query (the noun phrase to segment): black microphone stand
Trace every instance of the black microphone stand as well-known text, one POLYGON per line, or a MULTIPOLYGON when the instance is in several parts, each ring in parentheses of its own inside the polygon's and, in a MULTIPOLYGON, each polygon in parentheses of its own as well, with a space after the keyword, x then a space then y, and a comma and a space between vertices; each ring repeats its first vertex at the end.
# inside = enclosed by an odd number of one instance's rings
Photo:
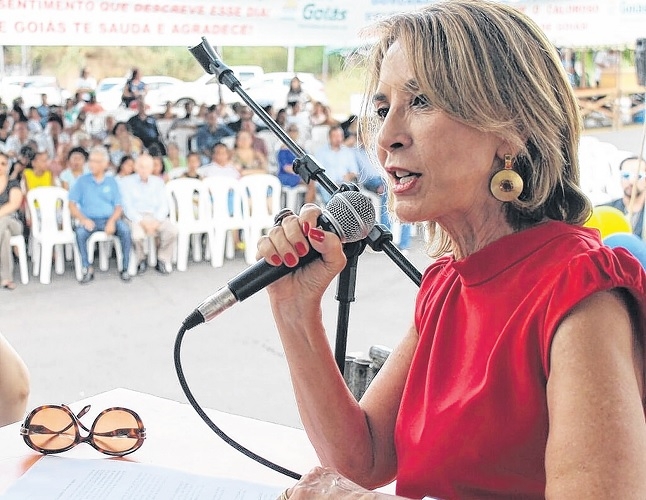
MULTIPOLYGON (((230 68, 222 62, 213 48, 203 36, 202 42, 196 46, 188 49, 207 73, 215 75, 220 83, 225 85, 239 96, 260 118, 267 126, 296 156, 293 164, 295 172, 307 183, 315 180, 330 194, 346 190, 359 190, 356 185, 344 184, 339 188, 324 173, 324 169, 295 142, 285 132, 264 109, 255 102, 244 90, 230 68)), ((348 261, 338 280, 336 298, 339 302, 336 337, 335 360, 342 375, 344 371, 349 315, 349 304, 355 300, 354 296, 358 258, 367 244, 377 251, 384 251, 413 281, 418 287, 421 283, 421 274, 401 253, 392 243, 392 235, 385 226, 376 224, 364 241, 346 244, 344 248, 348 261)))

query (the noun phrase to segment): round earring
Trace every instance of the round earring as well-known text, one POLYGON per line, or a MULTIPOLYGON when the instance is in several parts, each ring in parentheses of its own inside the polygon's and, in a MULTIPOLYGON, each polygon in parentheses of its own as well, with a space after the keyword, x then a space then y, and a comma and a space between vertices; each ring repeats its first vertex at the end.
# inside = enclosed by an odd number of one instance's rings
POLYGON ((492 176, 490 183, 490 189, 493 196, 498 200, 502 202, 509 202, 518 198, 522 192, 524 184, 522 178, 517 172, 512 169, 512 155, 505 155, 504 160, 504 167, 492 176))

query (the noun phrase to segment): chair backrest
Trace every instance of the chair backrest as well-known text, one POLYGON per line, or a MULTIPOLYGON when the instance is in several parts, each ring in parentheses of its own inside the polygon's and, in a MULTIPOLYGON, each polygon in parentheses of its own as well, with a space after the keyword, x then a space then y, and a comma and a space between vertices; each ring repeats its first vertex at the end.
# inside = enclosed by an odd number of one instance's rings
POLYGON ((212 219, 212 211, 209 191, 207 187, 201 180, 186 178, 180 178, 169 181, 166 185, 166 190, 168 198, 170 213, 170 220, 177 223, 179 227, 186 224, 209 223, 212 219))
POLYGON ((222 176, 212 176, 204 178, 202 182, 209 189, 212 204, 214 224, 223 222, 228 226, 232 223, 241 224, 243 219, 242 212, 242 206, 240 186, 239 180, 230 177, 222 176))
POLYGON ((280 180, 275 175, 267 174, 253 174, 242 177, 239 181, 240 191, 242 199, 242 213, 244 218, 252 223, 261 227, 270 227, 273 223, 274 217, 281 209, 282 193, 280 180))
POLYGON ((69 209, 68 191, 63 188, 51 186, 52 187, 39 187, 29 190, 27 194, 27 201, 31 216, 31 229, 32 235, 36 238, 52 234, 69 234, 73 232, 71 217, 69 209))
POLYGON ((176 179, 181 177, 187 172, 187 168, 185 167, 176 167, 171 169, 171 170, 167 172, 168 178, 170 180, 176 179))

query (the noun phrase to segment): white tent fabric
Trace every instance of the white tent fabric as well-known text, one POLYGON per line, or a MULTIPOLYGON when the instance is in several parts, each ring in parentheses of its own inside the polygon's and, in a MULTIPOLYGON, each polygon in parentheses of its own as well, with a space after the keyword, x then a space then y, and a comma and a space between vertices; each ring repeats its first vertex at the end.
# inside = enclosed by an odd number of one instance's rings
MULTIPOLYGON (((275 0, 0 0, 0 40, 3 45, 166 46, 196 45, 204 35, 215 46, 259 46, 278 45, 289 46, 353 44, 357 42, 359 30, 381 15, 418 7, 434 2, 431 0, 275 0)), ((628 0, 527 0, 505 1, 526 12, 537 21, 556 45, 575 47, 618 46, 634 46, 637 38, 646 37, 646 1, 628 0)))

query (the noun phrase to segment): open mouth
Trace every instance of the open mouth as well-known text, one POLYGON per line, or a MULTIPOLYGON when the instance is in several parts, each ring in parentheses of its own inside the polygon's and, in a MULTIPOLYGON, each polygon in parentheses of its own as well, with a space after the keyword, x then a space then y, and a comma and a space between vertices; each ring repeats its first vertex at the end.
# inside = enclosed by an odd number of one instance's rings
POLYGON ((406 184, 412 182, 416 178, 421 177, 421 174, 406 171, 398 170, 394 170, 391 174, 397 184, 406 184))

